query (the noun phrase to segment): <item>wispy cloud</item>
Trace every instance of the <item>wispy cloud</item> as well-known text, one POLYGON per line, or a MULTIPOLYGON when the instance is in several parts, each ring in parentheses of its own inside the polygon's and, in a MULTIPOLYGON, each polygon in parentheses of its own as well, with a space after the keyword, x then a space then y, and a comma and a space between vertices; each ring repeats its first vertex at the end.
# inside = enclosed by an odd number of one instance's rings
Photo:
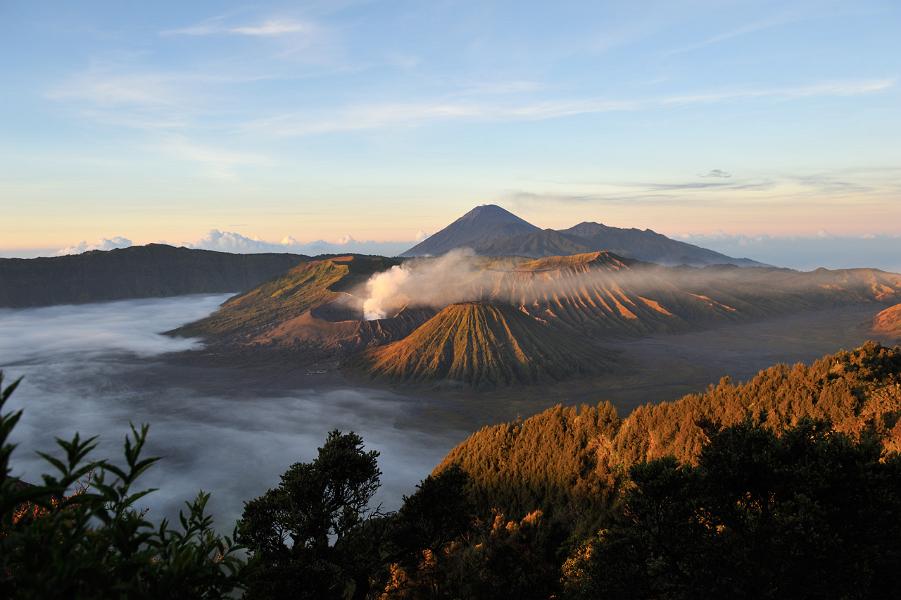
POLYGON ((893 78, 881 79, 832 81, 800 86, 753 88, 749 87, 714 91, 696 94, 677 95, 664 98, 659 102, 665 105, 717 103, 731 100, 772 98, 775 99, 796 99, 826 96, 853 96, 869 94, 885 91, 893 87, 897 81, 893 78))
POLYGON ((736 38, 790 24, 800 20, 798 16, 782 15, 769 19, 748 23, 730 30, 724 31, 713 35, 694 43, 670 50, 665 54, 670 56, 693 51, 724 42, 736 38))
POLYGON ((533 92, 543 89, 545 86, 539 82, 530 80, 500 80, 496 81, 482 82, 473 83, 466 85, 460 95, 476 95, 511 94, 533 92))
POLYGON ((270 75, 260 72, 249 74, 231 73, 227 75, 214 74, 202 70, 144 71, 134 66, 114 64, 96 67, 74 74, 48 90, 44 96, 58 103, 82 118, 110 125, 147 130, 163 130, 168 131, 185 128, 191 124, 194 117, 212 115, 211 105, 221 107, 234 86, 270 79, 270 75))
POLYGON ((354 105, 327 111, 282 114, 245 123, 245 130, 277 136, 295 136, 364 130, 391 127, 413 127, 430 123, 465 120, 472 121, 520 121, 553 119, 581 115, 621 111, 652 110, 674 105, 715 103, 743 99, 775 98, 780 99, 798 99, 819 96, 851 96, 882 92, 894 86, 895 79, 877 79, 827 82, 802 86, 775 88, 747 88, 640 99, 611 99, 607 98, 557 99, 519 103, 501 102, 439 100, 410 103, 391 103, 354 105))
POLYGON ((184 89, 178 85, 178 78, 169 73, 121 73, 93 70, 71 77, 46 93, 50 99, 82 101, 104 106, 128 105, 133 106, 165 107, 183 103, 185 99, 184 89))
POLYGON ((662 205, 697 206, 732 204, 783 204, 789 200, 794 204, 810 203, 819 206, 845 202, 853 196, 856 206, 872 205, 877 206, 893 199, 892 186, 897 184, 897 171, 891 169, 874 171, 873 169, 851 170, 846 169, 820 172, 774 173, 756 178, 740 178, 718 175, 697 175, 698 179, 667 181, 605 181, 552 184, 548 190, 510 190, 501 195, 504 200, 521 207, 545 207, 549 204, 576 205, 586 204, 607 205, 662 205))
POLYGON ((402 127, 420 126, 430 123, 460 120, 481 121, 528 120, 542 120, 591 113, 630 110, 639 108, 632 103, 606 100, 563 100, 510 105, 446 101, 411 103, 395 103, 352 106, 335 111, 312 113, 291 113, 253 121, 246 124, 245 130, 277 136, 301 136, 315 134, 356 131, 397 126, 402 127))
POLYGON ((302 34, 311 34, 317 32, 317 26, 310 22, 286 18, 274 18, 261 21, 253 24, 231 25, 224 23, 223 17, 215 17, 187 27, 161 31, 160 35, 169 36, 183 35, 188 36, 233 35, 256 37, 273 37, 302 34))
POLYGON ((213 179, 233 179, 236 175, 236 170, 241 167, 270 164, 271 160, 266 156, 244 152, 237 152, 195 142, 182 135, 165 136, 155 147, 157 151, 171 158, 200 164, 204 170, 204 174, 213 179))

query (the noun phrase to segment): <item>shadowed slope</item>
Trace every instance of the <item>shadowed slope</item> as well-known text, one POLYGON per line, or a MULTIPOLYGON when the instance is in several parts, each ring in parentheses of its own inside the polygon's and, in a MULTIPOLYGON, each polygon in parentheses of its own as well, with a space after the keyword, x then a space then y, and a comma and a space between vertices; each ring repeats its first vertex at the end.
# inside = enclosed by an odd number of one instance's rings
POLYGON ((476 387, 489 387, 505 384, 534 382, 547 379, 560 379, 583 372, 595 370, 605 364, 606 359, 576 340, 568 339, 532 318, 511 307, 474 302, 449 305, 404 339, 369 351, 363 359, 369 374, 398 381, 429 381, 448 380, 461 381, 476 387))
POLYGON ((0 259, 0 307, 26 307, 84 303, 137 298, 162 297, 201 293, 234 293, 247 290, 290 269, 309 257, 293 254, 237 254, 169 246, 161 243, 106 251, 91 251, 76 255, 27 259, 0 259))

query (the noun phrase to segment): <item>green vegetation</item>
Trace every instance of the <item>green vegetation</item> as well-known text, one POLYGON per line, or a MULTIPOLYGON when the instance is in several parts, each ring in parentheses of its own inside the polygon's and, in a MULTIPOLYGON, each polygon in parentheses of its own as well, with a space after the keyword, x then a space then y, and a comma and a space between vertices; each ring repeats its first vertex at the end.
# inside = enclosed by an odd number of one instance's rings
POLYGON ((46 457, 59 473, 35 488, 10 479, 8 437, 20 414, 0 416, 0 593, 14 598, 109 597, 223 598, 244 592, 247 598, 404 599, 501 598, 583 600, 590 598, 895 598, 901 596, 901 350, 870 344, 818 360, 811 365, 775 366, 740 386, 727 381, 674 402, 643 406, 621 420, 610 404, 577 408, 556 407, 524 421, 482 429, 450 454, 395 513, 385 514, 371 504, 381 479, 376 452, 366 450, 360 436, 331 431, 314 461, 292 465, 273 489, 247 503, 234 540, 214 534, 201 495, 174 531, 165 522, 155 530, 133 506, 146 492, 133 492, 134 481, 154 460, 139 458, 147 429, 134 430, 125 443, 125 467, 85 459, 94 441, 60 442, 65 458, 46 457), (244 548, 246 563, 235 554, 244 548))
MULTIPOLYGON (((125 440, 123 465, 88 458, 95 446, 95 438, 81 439, 77 434, 70 440, 57 440, 62 456, 42 455, 55 472, 44 476, 41 485, 27 485, 10 477, 9 459, 15 447, 7 441, 22 412, 0 414, 0 597, 36 599, 106 598, 171 599, 222 598, 241 587, 243 562, 238 558, 239 546, 230 538, 215 533, 212 520, 204 511, 209 496, 201 492, 180 516, 178 528, 172 528, 165 520, 155 527, 135 505, 149 490, 136 488, 136 481, 158 459, 141 457, 148 427, 134 429, 125 440)), ((0 412, 19 382, 4 389, 0 374, 0 412)))
POLYGON ((360 436, 332 431, 314 462, 293 464, 282 477, 280 485, 246 504, 239 528, 240 539, 254 553, 248 574, 248 598, 272 599, 283 598, 324 598, 359 597, 359 591, 366 589, 376 556, 369 555, 374 545, 367 537, 370 532, 364 525, 374 514, 367 514, 367 507, 380 482, 380 472, 377 465, 377 451, 364 452, 360 436))

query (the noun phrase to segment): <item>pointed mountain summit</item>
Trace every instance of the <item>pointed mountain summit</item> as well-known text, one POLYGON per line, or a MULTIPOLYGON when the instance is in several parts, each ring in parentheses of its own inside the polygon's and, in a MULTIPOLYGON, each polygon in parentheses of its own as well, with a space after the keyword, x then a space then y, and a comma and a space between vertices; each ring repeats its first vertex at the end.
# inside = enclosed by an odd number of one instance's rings
POLYGON ((540 232, 540 228, 531 224, 499 206, 490 204, 476 207, 446 227, 400 255, 404 257, 441 255, 456 248, 470 247, 480 254, 480 248, 494 241, 529 233, 540 232))
POLYGON ((619 228, 592 222, 583 222, 568 229, 558 230, 538 228, 497 205, 483 205, 475 208, 447 227, 400 255, 404 257, 441 255, 455 248, 469 248, 482 256, 518 256, 536 258, 559 255, 570 255, 604 251, 608 251, 623 257, 670 266, 734 265, 744 267, 767 266, 747 258, 735 258, 704 248, 669 238, 649 229, 619 228))

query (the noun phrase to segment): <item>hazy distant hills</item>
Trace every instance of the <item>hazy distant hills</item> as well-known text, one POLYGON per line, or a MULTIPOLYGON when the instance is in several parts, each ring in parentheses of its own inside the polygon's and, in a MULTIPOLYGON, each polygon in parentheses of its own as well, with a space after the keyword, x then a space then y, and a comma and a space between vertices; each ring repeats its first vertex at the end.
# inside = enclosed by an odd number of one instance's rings
POLYGON ((609 251, 623 257, 666 265, 680 265, 701 266, 719 264, 731 264, 739 266, 762 266, 761 263, 745 258, 735 258, 683 242, 674 240, 650 230, 624 229, 588 222, 584 222, 565 230, 541 229, 496 205, 484 205, 475 208, 445 228, 405 252, 400 256, 438 256, 457 248, 470 248, 479 255, 537 257, 575 254, 599 251, 609 251))
POLYGON ((247 290, 286 271, 308 257, 291 254, 237 254, 173 247, 161 243, 107 251, 92 251, 77 255, 28 259, 0 259, 0 307, 29 307, 92 302, 147 297, 161 297, 200 293, 221 293, 247 290))

